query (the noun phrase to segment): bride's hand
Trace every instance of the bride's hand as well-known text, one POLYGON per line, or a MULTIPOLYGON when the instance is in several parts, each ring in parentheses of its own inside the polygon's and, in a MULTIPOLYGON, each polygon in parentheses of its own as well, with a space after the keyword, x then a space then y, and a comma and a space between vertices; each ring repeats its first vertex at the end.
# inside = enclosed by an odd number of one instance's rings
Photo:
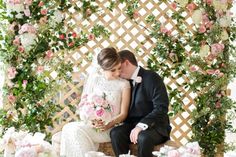
POLYGON ((103 124, 105 125, 99 129, 102 131, 105 131, 113 127, 113 126, 112 122, 108 122, 107 124, 103 124))
POLYGON ((104 125, 105 125, 103 120, 99 119, 94 119, 93 121, 92 119, 92 124, 95 129, 97 129, 101 130, 102 127, 103 129, 104 125))

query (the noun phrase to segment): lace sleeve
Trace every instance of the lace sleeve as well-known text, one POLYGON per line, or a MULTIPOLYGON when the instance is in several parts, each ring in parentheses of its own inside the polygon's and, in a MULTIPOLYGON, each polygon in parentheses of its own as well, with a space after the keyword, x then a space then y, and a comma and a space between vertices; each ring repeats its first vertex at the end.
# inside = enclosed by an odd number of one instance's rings
POLYGON ((122 79, 122 89, 129 88, 131 88, 130 85, 129 81, 128 81, 124 79, 122 79))

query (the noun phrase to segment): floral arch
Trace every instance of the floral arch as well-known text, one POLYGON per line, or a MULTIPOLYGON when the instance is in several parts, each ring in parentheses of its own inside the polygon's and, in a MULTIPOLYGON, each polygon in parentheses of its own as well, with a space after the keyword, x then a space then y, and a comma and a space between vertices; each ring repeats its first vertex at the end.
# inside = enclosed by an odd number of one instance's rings
POLYGON ((56 133, 65 123, 79 119, 74 110, 79 101, 82 87, 88 66, 94 53, 104 47, 113 46, 119 49, 129 49, 135 52, 140 64, 157 72, 165 79, 170 97, 171 103, 170 117, 172 115, 172 139, 179 143, 183 144, 190 139, 198 141, 204 154, 208 156, 213 156, 217 153, 221 153, 227 148, 224 142, 225 129, 233 129, 230 123, 233 114, 228 114, 235 108, 234 104, 227 96, 228 92, 226 88, 228 83, 236 74, 234 59, 235 46, 231 43, 235 38, 236 27, 230 12, 232 5, 232 0, 171 0, 161 1, 155 0, 151 1, 125 0, 116 1, 106 0, 97 1, 93 0, 89 1, 85 0, 81 1, 17 0, 6 0, 6 2, 1 1, 1 59, 5 64, 6 75, 4 89, 1 93, 4 97, 4 106, 0 111, 0 123, 4 130, 14 125, 17 129, 25 129, 33 132, 40 131, 49 133, 56 133))

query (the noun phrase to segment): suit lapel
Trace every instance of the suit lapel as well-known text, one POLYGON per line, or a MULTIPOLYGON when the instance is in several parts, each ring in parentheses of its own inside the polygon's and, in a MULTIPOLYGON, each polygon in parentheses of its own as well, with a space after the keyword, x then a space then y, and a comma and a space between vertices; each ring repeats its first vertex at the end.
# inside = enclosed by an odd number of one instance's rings
MULTIPOLYGON (((140 83, 136 83, 136 81, 134 86, 132 86, 131 90, 132 88, 132 98, 131 102, 130 109, 134 106, 136 93, 138 88, 140 85, 140 83)), ((143 75, 143 70, 141 66, 140 69, 137 76, 143 77, 141 76, 143 76, 142 73, 143 75)))

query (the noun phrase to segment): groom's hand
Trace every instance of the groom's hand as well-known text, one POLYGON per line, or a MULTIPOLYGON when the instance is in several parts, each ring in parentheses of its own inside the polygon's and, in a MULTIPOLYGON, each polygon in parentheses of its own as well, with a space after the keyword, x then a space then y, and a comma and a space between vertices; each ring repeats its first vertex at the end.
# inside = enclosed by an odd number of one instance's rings
POLYGON ((142 128, 141 128, 137 126, 135 128, 131 130, 130 137, 130 141, 135 144, 137 143, 139 133, 140 133, 141 130, 142 132, 142 128))

